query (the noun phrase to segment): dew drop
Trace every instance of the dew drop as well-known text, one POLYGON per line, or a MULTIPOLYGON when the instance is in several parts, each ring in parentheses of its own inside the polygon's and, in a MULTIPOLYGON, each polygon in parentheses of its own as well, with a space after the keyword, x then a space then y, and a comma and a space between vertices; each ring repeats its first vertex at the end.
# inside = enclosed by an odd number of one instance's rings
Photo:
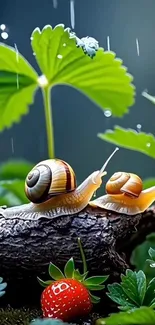
POLYGON ((111 117, 112 115, 111 111, 109 110, 105 110, 104 113, 105 117, 111 117))
POLYGON ((66 43, 64 43, 63 46, 66 47, 66 43))
POLYGON ((8 37, 9 36, 7 32, 3 32, 2 31, 1 36, 3 39, 7 39, 8 37))
POLYGON ((36 56, 36 54, 37 53, 33 52, 33 55, 36 56))
POLYGON ((152 144, 148 142, 146 145, 148 147, 152 146, 150 145, 152 144))
POLYGON ((142 128, 142 125, 141 124, 137 124, 136 128, 137 126, 137 131, 140 132, 142 128))
POLYGON ((62 59, 64 57, 60 54, 58 54, 57 57, 58 59, 62 59))
POLYGON ((1 24, 0 27, 0 29, 4 31, 6 29, 6 25, 5 24, 1 24))

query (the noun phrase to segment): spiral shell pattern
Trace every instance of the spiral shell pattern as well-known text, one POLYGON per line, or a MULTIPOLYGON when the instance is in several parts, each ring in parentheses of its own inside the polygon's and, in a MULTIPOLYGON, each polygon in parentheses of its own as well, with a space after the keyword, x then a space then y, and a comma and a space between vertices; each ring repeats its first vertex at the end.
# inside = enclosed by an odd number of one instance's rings
POLYGON ((72 168, 69 164, 62 160, 58 159, 48 159, 50 160, 45 160, 37 164, 28 174, 25 181, 25 192, 29 200, 34 203, 40 203, 45 201, 49 199, 53 196, 59 195, 65 193, 73 191, 76 187, 76 179, 75 174, 72 168))
POLYGON ((106 191, 107 193, 112 195, 115 194, 119 194, 124 193, 127 195, 135 197, 138 197, 143 189, 143 184, 141 178, 135 174, 123 172, 115 172, 106 184, 106 191))

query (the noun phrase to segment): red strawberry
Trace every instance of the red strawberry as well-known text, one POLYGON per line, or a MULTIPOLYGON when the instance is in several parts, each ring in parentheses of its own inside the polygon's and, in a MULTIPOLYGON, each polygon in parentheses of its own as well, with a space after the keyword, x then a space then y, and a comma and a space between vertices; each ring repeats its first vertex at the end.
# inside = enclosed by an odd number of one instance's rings
POLYGON ((41 304, 43 312, 43 316, 46 317, 56 318, 60 319, 64 321, 68 321, 71 319, 89 314, 93 306, 91 300, 90 293, 84 285, 78 281, 74 279, 62 279, 57 281, 45 288, 42 294, 41 299, 41 304))
POLYGON ((109 276, 97 276, 86 278, 88 273, 84 254, 79 238, 78 241, 83 262, 83 274, 80 274, 79 270, 74 268, 74 261, 72 257, 66 264, 64 270, 64 275, 61 270, 52 263, 50 263, 49 268, 49 274, 53 280, 43 281, 38 277, 38 280, 42 286, 46 287, 42 293, 41 298, 41 305, 43 313, 43 317, 54 318, 60 319, 63 321, 71 321, 78 317, 86 316, 91 310, 93 306, 92 302, 93 303, 98 303, 101 299, 91 294, 89 290, 102 290, 105 285, 101 285, 109 276))

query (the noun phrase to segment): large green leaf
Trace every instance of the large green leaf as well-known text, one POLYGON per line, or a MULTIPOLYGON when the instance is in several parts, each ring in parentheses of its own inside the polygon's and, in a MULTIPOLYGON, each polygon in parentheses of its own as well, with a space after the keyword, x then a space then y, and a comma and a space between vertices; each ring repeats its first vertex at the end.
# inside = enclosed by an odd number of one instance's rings
MULTIPOLYGON (((64 29, 64 25, 60 24, 53 28, 49 25, 45 26, 41 32, 39 28, 36 28, 33 32, 31 38, 31 44, 37 61, 42 73, 46 76, 48 83, 52 86, 59 84, 65 84, 74 87, 87 96, 104 110, 105 109, 110 109, 115 116, 121 116, 128 111, 128 107, 134 104, 135 87, 131 83, 133 79, 131 75, 127 73, 127 69, 122 64, 122 60, 115 58, 115 53, 111 52, 105 52, 103 48, 99 48, 94 58, 92 60, 87 54, 86 56, 81 48, 76 46, 76 39, 70 31, 69 28, 64 29)), ((40 82, 42 86, 44 85, 40 82)))
POLYGON ((14 122, 19 122, 21 117, 28 112, 28 106, 33 103, 34 94, 38 86, 37 81, 38 76, 36 72, 21 54, 16 49, 6 45, 0 43, 0 117, 0 131, 6 127, 10 127, 14 122))
POLYGON ((104 133, 99 133, 98 136, 101 139, 106 141, 117 145, 121 147, 129 149, 143 153, 153 158, 155 158, 155 137, 151 134, 147 134, 143 132, 139 133, 132 129, 125 129, 121 127, 117 126, 115 126, 114 131, 112 130, 108 130, 104 133))
POLYGON ((116 314, 112 314, 111 316, 104 319, 99 319, 96 321, 96 325, 154 325, 155 323, 155 313, 152 308, 146 307, 142 307, 140 308, 130 312, 121 312, 116 314))
POLYGON ((34 166, 35 165, 25 160, 21 159, 20 160, 15 159, 13 160, 9 160, 4 163, 0 164, 0 179, 4 181, 5 180, 9 180, 18 179, 25 180, 26 177, 29 172, 34 166))
POLYGON ((155 178, 151 177, 150 178, 144 179, 143 182, 143 188, 146 189, 150 187, 155 186, 155 178))

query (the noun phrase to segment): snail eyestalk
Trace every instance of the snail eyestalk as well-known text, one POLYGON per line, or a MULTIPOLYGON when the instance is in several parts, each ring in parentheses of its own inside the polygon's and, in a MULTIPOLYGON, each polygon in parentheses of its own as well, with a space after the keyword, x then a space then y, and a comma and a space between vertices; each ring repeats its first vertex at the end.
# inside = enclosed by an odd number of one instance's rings
POLYGON ((117 146, 115 149, 106 161, 102 167, 99 173, 101 175, 99 176, 104 176, 105 174, 105 169, 107 166, 109 162, 114 155, 119 149, 117 146))

